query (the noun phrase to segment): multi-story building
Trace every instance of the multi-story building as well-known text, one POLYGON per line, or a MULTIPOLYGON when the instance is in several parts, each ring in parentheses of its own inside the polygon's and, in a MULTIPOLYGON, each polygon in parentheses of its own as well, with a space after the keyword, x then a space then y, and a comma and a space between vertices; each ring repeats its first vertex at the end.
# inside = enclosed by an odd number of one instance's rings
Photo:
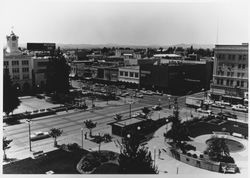
POLYGON ((227 101, 233 103, 242 103, 244 99, 247 100, 248 90, 248 43, 244 43, 241 45, 216 45, 214 50, 215 52, 214 70, 213 75, 213 82, 211 86, 211 95, 213 99, 218 100, 222 100, 227 101))
POLYGON ((140 62, 140 87, 153 90, 157 90, 161 92, 176 94, 185 94, 189 92, 194 92, 199 91, 203 89, 208 90, 210 86, 210 80, 212 80, 212 73, 213 65, 211 61, 192 61, 176 60, 160 59, 156 61, 154 60, 150 60, 147 62, 140 62))
POLYGON ((18 48, 18 41, 19 37, 12 31, 10 35, 7 36, 7 47, 5 51, 4 49, 4 67, 9 69, 9 73, 14 85, 20 92, 27 93, 31 90, 32 86, 32 67, 31 56, 22 53, 18 48))
POLYGON ((130 83, 139 84, 139 66, 128 66, 126 67, 120 67, 119 69, 118 80, 121 82, 125 82, 130 83))

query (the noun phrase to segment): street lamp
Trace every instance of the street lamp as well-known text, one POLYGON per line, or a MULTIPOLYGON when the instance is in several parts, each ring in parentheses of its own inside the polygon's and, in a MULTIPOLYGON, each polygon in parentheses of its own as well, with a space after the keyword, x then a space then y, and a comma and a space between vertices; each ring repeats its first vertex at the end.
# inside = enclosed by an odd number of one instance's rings
POLYGON ((82 150, 83 148, 83 130, 85 129, 81 128, 81 132, 82 140, 82 150))
POLYGON ((131 136, 130 134, 127 134, 127 137, 128 139, 132 137, 131 136))
POLYGON ((159 117, 158 119, 160 119, 160 111, 158 111, 159 117))
POLYGON ((176 168, 176 174, 180 173, 179 172, 179 163, 177 163, 176 166, 177 170, 176 168))
POLYGON ((140 131, 141 129, 140 125, 139 127, 138 125, 137 130, 140 131))
POLYGON ((169 105, 169 109, 171 109, 170 103, 170 99, 171 99, 169 95, 168 97, 169 105))
POLYGON ((161 99, 157 100, 159 101, 159 107, 161 104, 161 99))
POLYGON ((129 117, 131 120, 131 108, 133 103, 134 102, 130 101, 128 103, 130 107, 129 108, 130 110, 129 117))
POLYGON ((31 146, 31 129, 30 124, 31 120, 29 119, 25 120, 28 122, 28 126, 29 136, 29 147, 30 151, 32 151, 31 146))
POLYGON ((156 146, 152 147, 154 148, 154 161, 153 159, 154 163, 154 168, 156 165, 156 146))

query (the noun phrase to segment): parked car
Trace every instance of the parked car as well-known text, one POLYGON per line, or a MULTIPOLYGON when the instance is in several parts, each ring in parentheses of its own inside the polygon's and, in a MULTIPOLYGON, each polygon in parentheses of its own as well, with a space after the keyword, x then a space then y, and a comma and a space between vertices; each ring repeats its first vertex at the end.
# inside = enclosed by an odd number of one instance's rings
POLYGON ((144 93, 147 95, 153 95, 155 93, 153 92, 149 90, 148 90, 144 93))
POLYGON ((213 114, 211 110, 205 110, 201 108, 199 108, 198 107, 197 112, 204 113, 209 115, 213 114))
POLYGON ((224 105, 216 103, 211 104, 212 108, 213 107, 224 109, 226 108, 224 105))
POLYGON ((39 131, 37 132, 36 132, 32 134, 31 133, 30 139, 31 137, 31 141, 39 140, 42 139, 49 138, 50 137, 49 132, 43 132, 39 131))
POLYGON ((142 95, 144 94, 137 94, 136 97, 141 98, 145 97, 142 95))
POLYGON ((212 105, 214 102, 211 100, 204 100, 203 103, 205 104, 212 105))
POLYGON ((129 96, 129 93, 125 92, 127 93, 122 93, 121 96, 124 97, 129 96))
POLYGON ((218 104, 226 106, 230 106, 231 104, 229 102, 219 101, 215 101, 216 104, 218 104))
POLYGON ((158 105, 156 105, 152 107, 153 110, 158 111, 162 109, 162 107, 158 105))
POLYGON ((232 106, 232 110, 234 110, 244 112, 248 112, 248 108, 247 107, 240 104, 236 105, 234 105, 232 106))
POLYGON ((157 91, 153 94, 161 96, 164 94, 159 92, 160 91, 157 91))
POLYGON ((229 118, 237 119, 237 115, 233 114, 229 112, 221 112, 217 114, 219 117, 226 118, 226 119, 229 118))

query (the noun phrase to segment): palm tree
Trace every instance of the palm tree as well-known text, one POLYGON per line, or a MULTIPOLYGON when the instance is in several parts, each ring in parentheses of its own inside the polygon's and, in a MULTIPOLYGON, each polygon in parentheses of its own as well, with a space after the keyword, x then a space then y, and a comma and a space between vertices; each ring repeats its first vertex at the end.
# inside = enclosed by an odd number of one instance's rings
POLYGON ((146 115, 146 119, 149 113, 150 113, 150 109, 148 107, 144 107, 142 110, 142 112, 146 115))
POLYGON ((101 144, 104 140, 105 139, 104 136, 98 135, 99 136, 95 136, 95 140, 97 144, 98 142, 98 149, 99 147, 98 151, 100 152, 101 144))
POLYGON ((126 138, 124 139, 122 144, 121 145, 121 149, 119 157, 119 167, 120 173, 125 174, 156 174, 159 172, 158 171, 153 162, 152 158, 151 153, 148 149, 144 147, 139 145, 138 137, 137 139, 136 135, 135 135, 130 138, 126 138))
POLYGON ((97 123, 95 123, 91 120, 87 120, 85 121, 84 122, 84 123, 87 129, 89 129, 90 133, 90 137, 92 137, 92 129, 96 127, 97 123))
POLYGON ((208 145, 208 146, 207 150, 206 150, 208 154, 210 159, 215 161, 219 161, 220 160, 224 157, 230 157, 230 153, 227 143, 226 145, 226 141, 225 138, 219 138, 215 136, 214 138, 213 136, 208 145))
POLYGON ((114 118, 116 121, 120 121, 122 117, 122 115, 120 114, 116 114, 114 118))
POLYGON ((53 129, 50 129, 49 135, 54 138, 54 147, 58 146, 57 145, 57 139, 56 141, 57 137, 58 137, 62 135, 63 131, 62 129, 55 128, 51 128, 53 129))
POLYGON ((14 140, 9 139, 11 140, 9 140, 5 137, 3 137, 3 147, 4 155, 3 159, 6 160, 7 160, 6 150, 10 148, 9 144, 14 140))

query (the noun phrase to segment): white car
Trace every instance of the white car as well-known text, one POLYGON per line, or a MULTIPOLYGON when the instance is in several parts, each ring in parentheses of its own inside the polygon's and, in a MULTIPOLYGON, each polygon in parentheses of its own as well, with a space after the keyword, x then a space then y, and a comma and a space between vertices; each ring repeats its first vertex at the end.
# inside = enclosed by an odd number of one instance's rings
POLYGON ((230 106, 231 104, 229 102, 219 101, 215 101, 216 104, 218 104, 226 106, 230 106))
POLYGON ((49 138, 50 137, 49 132, 43 132, 39 131, 37 132, 36 132, 32 134, 31 133, 30 139, 31 137, 31 141, 33 141, 41 139, 49 138))
POLYGON ((198 108, 197 111, 198 112, 204 113, 210 115, 212 114, 212 111, 210 110, 203 110, 202 108, 198 108))
POLYGON ((213 101, 209 100, 204 100, 204 102, 202 103, 210 105, 214 103, 213 101))
POLYGON ((212 108, 213 107, 224 109, 226 108, 224 105, 216 103, 211 104, 212 108))
POLYGON ((244 112, 248 112, 248 108, 240 104, 236 105, 234 105, 232 106, 232 110, 240 111, 244 112))
POLYGON ((143 98, 143 94, 137 94, 136 97, 141 98, 143 98))

